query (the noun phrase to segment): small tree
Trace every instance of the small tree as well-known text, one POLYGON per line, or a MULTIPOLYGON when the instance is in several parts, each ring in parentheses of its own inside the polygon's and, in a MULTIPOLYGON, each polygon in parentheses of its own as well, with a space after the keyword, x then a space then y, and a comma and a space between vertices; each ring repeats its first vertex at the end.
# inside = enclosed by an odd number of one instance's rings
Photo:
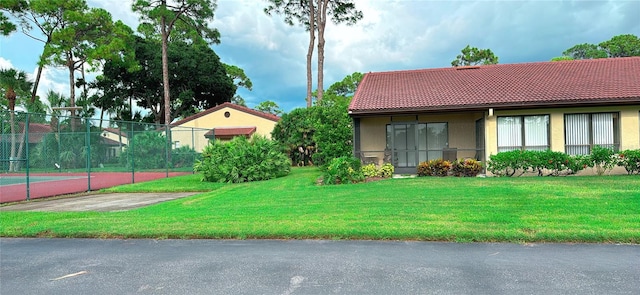
POLYGON ((451 65, 455 67, 462 66, 483 65, 498 64, 498 57, 489 49, 479 49, 475 47, 471 47, 468 45, 462 49, 461 54, 456 57, 456 59, 451 62, 451 65))

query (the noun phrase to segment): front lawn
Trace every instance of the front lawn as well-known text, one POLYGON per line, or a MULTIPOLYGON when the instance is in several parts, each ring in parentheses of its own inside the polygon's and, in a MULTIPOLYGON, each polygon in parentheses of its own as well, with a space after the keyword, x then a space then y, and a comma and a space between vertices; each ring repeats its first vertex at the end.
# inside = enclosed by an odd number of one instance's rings
POLYGON ((125 212, 93 212, 71 213, 37 212, 1 212, 0 217, 0 237, 87 237, 110 238, 222 238, 371 239, 482 242, 504 241, 509 242, 583 242, 640 243, 640 176, 492 178, 439 178, 391 179, 351 185, 323 186, 315 185, 320 172, 314 168, 293 169, 289 176, 268 181, 240 184, 215 184, 199 182, 199 175, 190 175, 119 187, 109 191, 116 192, 169 191, 208 191, 202 194, 125 212))

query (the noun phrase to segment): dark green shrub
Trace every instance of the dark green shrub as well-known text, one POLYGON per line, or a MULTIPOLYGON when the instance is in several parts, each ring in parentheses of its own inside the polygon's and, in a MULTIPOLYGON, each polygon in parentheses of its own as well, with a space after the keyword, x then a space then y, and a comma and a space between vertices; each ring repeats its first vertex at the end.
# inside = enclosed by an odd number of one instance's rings
POLYGON ((524 160, 523 151, 519 150, 512 150, 514 151, 501 152, 495 155, 491 155, 488 163, 487 170, 491 172, 492 174, 500 176, 513 176, 516 172, 526 170, 524 160))
POLYGON ((200 161, 199 159, 194 166, 194 170, 203 174, 203 181, 236 183, 265 180, 287 175, 290 171, 291 167, 291 163, 287 156, 281 152, 280 147, 277 142, 268 139, 262 136, 255 135, 250 139, 241 136, 235 138, 228 142, 214 141, 204 148, 200 161))
POLYGON ((327 165, 323 167, 323 184, 338 184, 355 183, 363 181, 365 178, 362 172, 360 160, 354 157, 341 157, 331 160, 327 165))
POLYGON ((474 159, 460 159, 453 162, 451 170, 453 175, 459 177, 475 177, 481 172, 483 167, 482 163, 474 159))
POLYGON ((624 167, 628 174, 640 174, 640 150, 626 150, 618 153, 618 161, 617 165, 624 167))
POLYGON ((167 145, 167 140, 163 133, 159 132, 142 132, 137 134, 129 141, 129 145, 125 148, 120 157, 121 163, 130 168, 133 163, 135 169, 158 169, 167 168, 167 157, 166 153, 167 145))
POLYGON ((597 175, 601 176, 606 172, 611 170, 618 162, 613 149, 603 147, 596 145, 592 149, 589 159, 589 167, 595 168, 597 175))
POLYGON ((172 150, 171 163, 173 168, 189 167, 190 166, 192 167, 199 156, 197 152, 192 148, 188 146, 183 146, 172 150))

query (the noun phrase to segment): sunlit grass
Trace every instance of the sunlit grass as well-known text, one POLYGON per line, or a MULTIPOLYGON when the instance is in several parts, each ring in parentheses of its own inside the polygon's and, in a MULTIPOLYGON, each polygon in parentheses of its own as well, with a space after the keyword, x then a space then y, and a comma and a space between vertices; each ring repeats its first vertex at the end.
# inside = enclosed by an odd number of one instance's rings
POLYGON ((112 192, 166 192, 197 191, 205 193, 130 211, 101 213, 95 212, 74 213, 2 212, 0 236, 48 237, 153 238, 215 238, 378 239, 403 240, 543 242, 585 242, 640 243, 640 176, 579 177, 477 178, 436 178, 392 179, 352 185, 319 186, 315 183, 320 174, 316 168, 293 169, 292 175, 274 180, 241 184, 214 184, 201 182, 198 175, 190 175, 118 187, 108 190, 112 192))

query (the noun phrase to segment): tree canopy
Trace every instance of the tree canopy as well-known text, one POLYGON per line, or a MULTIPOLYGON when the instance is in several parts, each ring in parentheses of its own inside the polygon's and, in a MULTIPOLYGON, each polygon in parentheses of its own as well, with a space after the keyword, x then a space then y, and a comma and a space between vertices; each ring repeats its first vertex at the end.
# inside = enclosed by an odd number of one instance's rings
MULTIPOLYGON (((169 44, 168 50, 169 70, 180 75, 170 75, 172 101, 170 107, 172 117, 185 117, 200 111, 231 100, 235 93, 236 89, 232 79, 226 73, 224 64, 220 60, 217 54, 205 43, 189 43, 175 41, 169 44)), ((151 40, 136 36, 134 45, 136 62, 141 65, 141 69, 137 71, 127 71, 126 66, 120 61, 109 62, 105 64, 102 76, 98 78, 96 85, 102 92, 102 100, 115 103, 109 105, 122 111, 122 107, 128 100, 132 104, 134 100, 138 106, 149 110, 154 122, 160 123, 164 121, 164 108, 162 74, 162 56, 158 49, 158 40, 151 40)))
POLYGON ((614 58, 623 57, 640 56, 640 38, 631 34, 624 34, 612 37, 610 40, 604 41, 597 45, 588 43, 578 44, 564 51, 562 56, 551 59, 553 60, 589 59, 606 58, 614 58))
POLYGON ((483 65, 498 64, 498 57, 489 49, 479 49, 475 47, 471 47, 468 45, 461 50, 461 54, 456 57, 456 59, 451 62, 451 65, 455 67, 462 66, 483 65))

